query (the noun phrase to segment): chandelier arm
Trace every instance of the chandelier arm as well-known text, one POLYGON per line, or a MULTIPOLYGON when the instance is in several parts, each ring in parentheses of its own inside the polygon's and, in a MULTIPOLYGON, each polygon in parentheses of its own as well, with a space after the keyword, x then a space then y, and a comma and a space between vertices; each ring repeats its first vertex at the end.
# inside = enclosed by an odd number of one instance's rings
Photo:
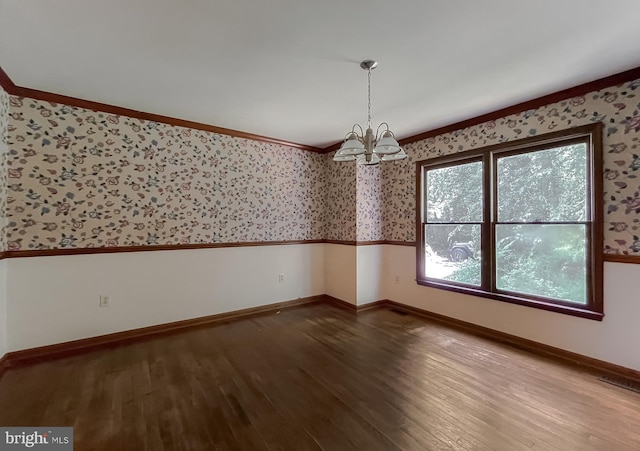
POLYGON ((386 130, 384 130, 384 132, 388 132, 392 134, 393 136, 393 133, 390 129, 388 123, 384 122, 382 122, 377 128, 375 136, 376 141, 378 140, 380 128, 383 126, 386 126, 386 130))
POLYGON ((350 133, 354 133, 358 134, 357 133, 355 130, 357 126, 360 130, 360 134, 358 136, 362 138, 363 136, 364 138, 364 131, 362 128, 359 124, 354 124, 350 133))

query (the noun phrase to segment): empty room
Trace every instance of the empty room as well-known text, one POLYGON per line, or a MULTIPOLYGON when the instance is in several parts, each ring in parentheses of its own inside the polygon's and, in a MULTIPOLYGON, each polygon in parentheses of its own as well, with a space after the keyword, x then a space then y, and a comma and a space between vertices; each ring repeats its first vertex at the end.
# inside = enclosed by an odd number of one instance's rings
POLYGON ((487 450, 594 451, 640 450, 640 298, 634 281, 640 279, 640 7, 636 0, 446 1, 150 1, 0 0, 0 449, 117 450, 487 450))

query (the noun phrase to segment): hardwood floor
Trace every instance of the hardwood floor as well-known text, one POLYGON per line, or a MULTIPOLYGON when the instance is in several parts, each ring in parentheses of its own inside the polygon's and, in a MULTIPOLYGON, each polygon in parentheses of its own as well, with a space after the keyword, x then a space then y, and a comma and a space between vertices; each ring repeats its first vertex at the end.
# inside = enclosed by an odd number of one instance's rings
POLYGON ((75 450, 453 450, 640 450, 640 394, 601 382, 584 370, 483 339, 418 317, 383 308, 356 315, 327 304, 315 304, 179 333, 28 366, 9 369, 0 381, 0 426, 74 426, 75 450))

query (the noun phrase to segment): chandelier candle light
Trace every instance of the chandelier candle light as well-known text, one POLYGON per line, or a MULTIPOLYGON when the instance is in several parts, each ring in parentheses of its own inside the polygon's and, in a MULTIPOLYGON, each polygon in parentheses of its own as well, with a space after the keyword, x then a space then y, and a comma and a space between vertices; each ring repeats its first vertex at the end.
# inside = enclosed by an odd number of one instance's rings
POLYGON ((340 148, 334 156, 333 160, 338 162, 349 161, 355 161, 360 165, 376 165, 383 161, 393 161, 405 159, 407 155, 396 140, 387 123, 383 122, 378 127, 375 136, 371 127, 371 71, 377 67, 378 63, 372 60, 365 60, 360 63, 361 68, 368 71, 368 114, 367 129, 364 133, 361 126, 357 124, 353 126, 351 132, 347 133, 345 139, 340 148), (379 136, 380 128, 385 127, 381 135, 379 136), (356 131, 356 127, 360 129, 360 135, 356 131))

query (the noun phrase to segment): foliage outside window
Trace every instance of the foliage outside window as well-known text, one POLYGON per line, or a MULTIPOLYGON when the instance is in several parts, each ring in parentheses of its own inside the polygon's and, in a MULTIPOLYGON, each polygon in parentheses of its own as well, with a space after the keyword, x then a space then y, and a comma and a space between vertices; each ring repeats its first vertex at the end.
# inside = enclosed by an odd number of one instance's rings
POLYGON ((603 318, 602 295, 602 158, 601 154, 602 124, 595 124, 496 145, 468 152, 421 161, 417 165, 417 234, 419 241, 417 248, 417 281, 421 284, 596 319, 603 318))

